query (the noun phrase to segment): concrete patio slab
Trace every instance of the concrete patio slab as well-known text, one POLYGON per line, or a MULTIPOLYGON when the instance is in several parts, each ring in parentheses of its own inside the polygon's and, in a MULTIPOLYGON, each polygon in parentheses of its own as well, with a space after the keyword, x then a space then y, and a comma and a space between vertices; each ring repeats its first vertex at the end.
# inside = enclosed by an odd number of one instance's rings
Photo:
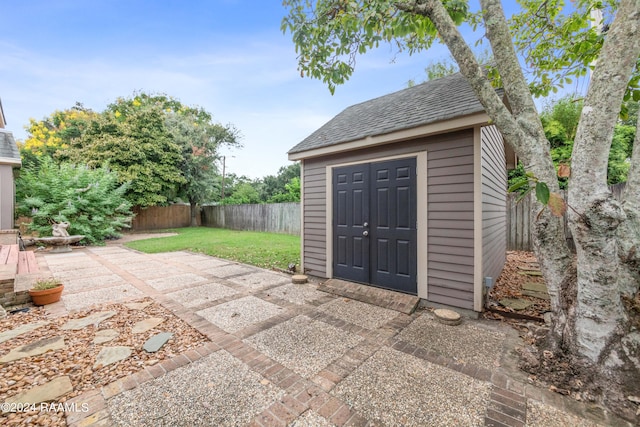
POLYGON ((335 387, 332 393, 344 400, 375 425, 400 426, 483 426, 485 419, 485 409, 490 395, 490 384, 389 348, 382 348, 335 387))
POLYGON ((315 412, 311 410, 307 410, 298 418, 292 423, 287 427, 334 427, 334 424, 330 422, 325 418, 319 415, 315 412))
POLYGON ((180 262, 182 263, 196 269, 204 270, 232 264, 232 262, 228 260, 223 260, 215 258, 208 257, 208 259, 203 259, 200 257, 195 257, 195 260, 192 260, 186 257, 180 262))
POLYGON ((238 291, 219 283, 214 282, 167 294, 167 296, 187 307, 195 307, 221 299, 238 293, 238 291))
POLYGON ((118 302, 130 299, 138 298, 144 295, 140 290, 127 283, 128 284, 119 285, 97 289, 89 291, 72 294, 63 294, 61 298, 67 310, 78 310, 90 307, 96 305, 111 302, 118 302))
POLYGON ((454 359, 460 363, 471 364, 489 369, 495 368, 499 363, 502 352, 504 341, 507 336, 503 333, 479 326, 479 322, 464 322, 460 325, 456 326, 445 325, 439 322, 429 313, 425 313, 415 320, 399 334, 398 338, 420 347, 435 351, 447 357, 454 359))
POLYGON ((244 340, 248 344, 305 378, 311 378, 339 357, 343 355, 351 348, 364 339, 360 336, 348 333, 338 328, 320 321, 316 321, 301 315, 258 333, 244 340))
POLYGON ((43 253, 43 256, 49 266, 50 267, 54 265, 74 262, 79 263, 91 262, 91 258, 87 253, 79 251, 76 251, 68 253, 61 253, 57 254, 43 253))
POLYGON ((232 276, 257 272, 259 270, 253 267, 248 266, 239 264, 231 264, 218 267, 202 270, 205 272, 220 278, 226 278, 232 276))
POLYGON ((164 270, 166 267, 166 263, 160 261, 156 261, 148 259, 145 259, 144 262, 119 263, 119 267, 124 270, 128 272, 133 272, 143 270, 153 270, 151 269, 160 270, 164 270))
POLYGON ((191 273, 184 273, 175 276, 163 277, 155 279, 147 280, 146 281, 147 284, 157 290, 164 291, 171 289, 180 288, 185 286, 208 281, 208 279, 199 275, 191 273))
POLYGON ((289 284, 277 287, 268 291, 270 295, 290 302, 295 304, 302 305, 322 298, 326 296, 326 294, 317 290, 315 286, 306 284, 302 285, 289 284))
POLYGON ((318 307, 318 309, 330 315, 345 321, 359 326, 366 329, 372 330, 376 329, 398 316, 399 312, 346 298, 338 298, 318 307))
POLYGON ((253 296, 248 296, 196 312, 199 315, 229 333, 234 333, 247 327, 264 321, 283 312, 283 308, 253 296))
POLYGON ((72 293, 94 289, 107 286, 126 284, 126 282, 123 278, 116 274, 107 274, 105 275, 101 275, 90 277, 68 279, 64 279, 65 293, 72 293))
POLYGON ((112 271, 105 267, 100 265, 87 268, 79 268, 68 270, 54 272, 54 276, 58 279, 65 281, 71 279, 85 278, 89 278, 101 275, 107 275, 112 274, 112 271))
POLYGON ((122 393, 107 401, 107 407, 115 426, 173 426, 179 419, 180 426, 234 426, 247 425, 251 419, 269 406, 283 395, 283 391, 271 383, 264 383, 263 378, 244 364, 224 351, 218 351, 177 371, 173 371, 155 380, 146 383, 132 390, 122 393), (144 402, 145 410, 140 410, 140 402, 144 402))
MULTIPOLYGON (((63 273, 67 271, 72 271, 78 269, 79 263, 75 261, 71 262, 67 262, 58 264, 49 265, 49 270, 54 273, 63 273)), ((101 264, 96 261, 91 260, 80 264, 82 269, 91 268, 100 268, 101 264)))
POLYGON ((142 280, 151 280, 158 279, 171 276, 177 276, 185 273, 186 272, 178 267, 172 266, 166 266, 161 269, 144 269, 133 271, 129 273, 135 277, 142 280))
POLYGON ((229 278, 228 280, 234 283, 242 285, 252 290, 258 290, 267 287, 290 282, 290 277, 281 274, 263 271, 257 272, 229 278))
POLYGON ((530 400, 527 405, 527 427, 547 427, 553 425, 561 426, 584 427, 604 427, 604 424, 601 424, 563 412, 554 407, 535 400, 530 400))

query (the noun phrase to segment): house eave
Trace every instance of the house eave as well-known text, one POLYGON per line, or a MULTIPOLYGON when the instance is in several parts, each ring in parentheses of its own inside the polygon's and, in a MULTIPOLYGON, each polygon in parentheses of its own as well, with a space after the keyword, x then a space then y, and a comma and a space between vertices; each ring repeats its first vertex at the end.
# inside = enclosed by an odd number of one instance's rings
POLYGON ((0 157, 0 164, 9 165, 11 165, 15 167, 21 167, 22 165, 21 160, 19 159, 4 157, 0 157))
POLYGON ((489 124, 489 117, 484 111, 478 113, 457 117, 453 119, 442 121, 380 135, 369 136, 356 140, 332 145, 288 154, 288 159, 294 161, 323 156, 397 142, 444 133, 477 126, 489 124))

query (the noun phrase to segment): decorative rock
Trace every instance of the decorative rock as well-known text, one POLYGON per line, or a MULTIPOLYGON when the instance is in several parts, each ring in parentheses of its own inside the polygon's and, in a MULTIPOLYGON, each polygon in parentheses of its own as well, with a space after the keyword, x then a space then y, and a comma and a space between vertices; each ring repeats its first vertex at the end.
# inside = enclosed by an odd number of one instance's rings
POLYGON ((433 311, 437 320, 441 323, 452 326, 459 325, 462 321, 460 314, 452 310, 446 309, 437 309, 433 311))
POLYGON ((106 330, 101 330, 96 332, 93 342, 95 344, 101 344, 112 340, 119 336, 119 332, 117 330, 113 329, 104 329, 106 330))
POLYGON ((507 299, 503 299, 499 300, 499 303, 505 307, 510 308, 511 308, 518 311, 523 310, 530 306, 534 304, 533 302, 527 300, 519 299, 515 299, 505 298, 507 299))
POLYGON ((525 283, 522 287, 523 290, 525 290, 542 293, 547 293, 548 291, 546 286, 544 283, 540 283, 528 282, 530 283, 525 283))
POLYGON ((99 323, 117 314, 115 311, 106 311, 102 312, 94 313, 88 316, 82 318, 69 320, 61 329, 66 330, 79 330, 93 324, 96 328, 99 324, 99 323))
POLYGON ((538 292, 526 290, 522 290, 522 295, 533 297, 547 301, 550 301, 550 296, 545 292, 538 292))
POLYGON ((518 272, 518 274, 522 275, 533 276, 542 276, 542 275, 541 271, 537 270, 523 270, 518 272))
POLYGON ((100 352, 96 358, 96 362, 93 366, 93 369, 98 369, 124 359, 130 356, 133 350, 129 347, 123 346, 115 346, 113 347, 104 347, 100 352))
POLYGON ((130 309, 135 310, 141 310, 145 308, 152 303, 148 301, 146 302, 138 302, 128 303, 122 304, 125 306, 130 309))
MULTIPOLYGON (((69 376, 60 376, 44 384, 37 386, 18 394, 5 399, 5 404, 20 403, 37 404, 43 402, 54 400, 64 395, 73 391, 73 387, 69 376)), ((3 408, 7 407, 11 407, 11 405, 2 405, 3 408)), ((3 413, 8 412, 3 409, 3 413)))
POLYGON ((48 321, 37 321, 39 322, 30 323, 19 326, 11 330, 0 333, 0 343, 1 343, 20 335, 31 331, 36 329, 49 323, 48 321))
POLYGON ((292 283, 295 284, 304 284, 308 282, 308 277, 305 275, 293 275, 292 278, 292 283))
POLYGON ((55 350, 65 348, 64 337, 60 336, 55 337, 45 338, 13 349, 7 354, 0 359, 0 363, 5 363, 31 356, 39 355, 45 353, 50 350, 55 350))
POLYGON ((135 334, 145 332, 157 326, 165 320, 164 318, 160 318, 154 317, 156 318, 148 318, 144 320, 137 322, 133 327, 131 332, 135 334))
POLYGON ((163 332, 157 334, 150 338, 144 343, 143 348, 146 352, 153 353, 158 351, 166 342, 172 338, 173 334, 168 332, 163 332))

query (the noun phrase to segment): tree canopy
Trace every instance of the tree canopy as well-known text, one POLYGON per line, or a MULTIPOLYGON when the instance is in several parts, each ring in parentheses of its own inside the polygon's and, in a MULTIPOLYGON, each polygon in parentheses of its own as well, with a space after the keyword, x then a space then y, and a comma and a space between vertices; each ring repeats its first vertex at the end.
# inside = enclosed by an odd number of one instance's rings
POLYGON ((144 207, 184 200, 194 204, 210 201, 220 180, 214 163, 218 158, 218 151, 221 146, 239 147, 240 134, 232 124, 223 125, 214 122, 210 113, 201 108, 186 106, 176 99, 162 94, 154 95, 141 92, 128 97, 120 97, 100 113, 93 112, 79 104, 68 110, 54 112, 51 116, 39 121, 32 120, 28 128, 29 136, 21 146, 21 152, 25 165, 38 163, 44 158, 50 158, 59 163, 66 162, 98 167, 106 162, 118 175, 119 182, 128 183, 126 196, 133 205, 144 207))

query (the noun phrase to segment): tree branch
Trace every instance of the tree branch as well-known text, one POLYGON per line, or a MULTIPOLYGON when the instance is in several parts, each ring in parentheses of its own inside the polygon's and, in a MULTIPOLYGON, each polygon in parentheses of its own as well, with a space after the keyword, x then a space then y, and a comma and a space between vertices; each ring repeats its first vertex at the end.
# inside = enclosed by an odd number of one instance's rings
POLYGON ((419 3, 415 0, 396 1, 395 6, 401 11, 418 14, 428 17, 436 28, 440 37, 447 46, 458 65, 461 73, 469 82, 476 95, 488 114, 500 130, 507 142, 511 144, 519 155, 529 160, 524 148, 525 135, 495 90, 486 76, 483 68, 476 59, 472 51, 458 30, 455 24, 444 7, 440 0, 426 0, 419 3))
POLYGON ((483 10, 483 17, 487 31, 487 37, 491 44, 497 68, 499 72, 503 86, 506 92, 513 115, 517 118, 523 113, 528 120, 533 120, 539 124, 540 130, 543 132, 537 111, 517 57, 509 29, 500 0, 481 0, 481 6, 483 10))
POLYGON ((627 181, 623 197, 623 202, 625 206, 640 212, 640 108, 638 114, 638 118, 636 126, 636 131, 627 181))
POLYGON ((570 192, 578 197, 585 194, 608 194, 607 181, 607 164, 615 125, 619 116, 622 100, 640 52, 640 38, 637 31, 640 26, 640 0, 622 0, 613 23, 607 34, 591 79, 591 83, 585 100, 572 154, 572 178, 570 184, 570 192))

